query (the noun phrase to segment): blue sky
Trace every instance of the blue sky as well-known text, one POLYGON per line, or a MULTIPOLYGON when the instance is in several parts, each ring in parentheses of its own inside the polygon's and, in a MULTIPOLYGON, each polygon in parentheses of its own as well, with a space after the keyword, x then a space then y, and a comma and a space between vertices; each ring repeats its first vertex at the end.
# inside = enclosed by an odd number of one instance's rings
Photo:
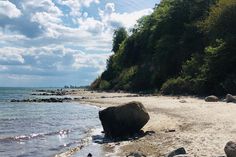
POLYGON ((106 60, 112 54, 111 50, 112 40, 112 34, 115 29, 122 26, 128 29, 133 27, 138 19, 143 16, 151 13, 154 6, 160 0, 19 0, 0 0, 0 86, 35 87, 60 87, 66 85, 88 85, 97 77, 102 73, 106 66, 106 60))

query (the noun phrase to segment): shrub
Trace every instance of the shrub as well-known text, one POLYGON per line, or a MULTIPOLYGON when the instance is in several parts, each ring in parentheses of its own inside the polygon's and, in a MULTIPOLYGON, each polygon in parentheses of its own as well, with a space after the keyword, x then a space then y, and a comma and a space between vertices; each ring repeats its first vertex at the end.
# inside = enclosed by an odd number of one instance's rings
POLYGON ((100 84, 99 85, 99 89, 102 90, 109 90, 110 88, 110 83, 109 82, 105 80, 101 80, 100 84))
POLYGON ((177 79, 173 78, 168 80, 162 85, 161 92, 162 94, 167 95, 171 94, 172 95, 179 95, 200 94, 198 93, 204 94, 205 92, 205 81, 202 79, 194 79, 178 77, 177 79))
POLYGON ((94 89, 92 90, 98 89, 101 81, 101 76, 100 76, 93 82, 92 83, 90 86, 90 89, 94 89))

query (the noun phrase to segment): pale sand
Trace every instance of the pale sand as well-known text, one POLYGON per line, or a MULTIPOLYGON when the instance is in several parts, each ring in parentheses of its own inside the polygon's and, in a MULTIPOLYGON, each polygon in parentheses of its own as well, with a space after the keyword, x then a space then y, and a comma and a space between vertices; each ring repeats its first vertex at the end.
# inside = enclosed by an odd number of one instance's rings
POLYGON ((88 98, 81 100, 82 103, 94 105, 101 107, 106 107, 116 105, 118 105, 132 101, 138 101, 142 102, 149 112, 151 118, 144 128, 145 131, 155 131, 156 133, 152 135, 148 135, 135 141, 121 142, 116 145, 114 144, 108 144, 104 147, 114 147, 119 150, 116 156, 125 156, 132 152, 139 151, 148 156, 153 156, 160 157, 165 155, 176 148, 183 147, 187 150, 188 154, 195 157, 209 157, 224 156, 224 146, 228 141, 236 139, 236 104, 221 102, 206 102, 202 99, 190 97, 177 97, 155 96, 142 96, 130 97, 132 94, 118 93, 108 93, 102 92, 102 93, 79 90, 72 96, 84 97, 88 98), (180 100, 185 100, 187 103, 181 103, 180 100), (175 130, 174 132, 170 132, 167 130, 175 130))

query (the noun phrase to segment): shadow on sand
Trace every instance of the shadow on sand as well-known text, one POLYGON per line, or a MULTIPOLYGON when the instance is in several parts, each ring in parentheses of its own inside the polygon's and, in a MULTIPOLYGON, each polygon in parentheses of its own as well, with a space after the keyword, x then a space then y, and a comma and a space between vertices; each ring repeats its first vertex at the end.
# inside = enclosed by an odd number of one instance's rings
POLYGON ((151 135, 156 133, 153 131, 148 131, 144 132, 142 129, 140 132, 135 134, 131 136, 122 137, 114 138, 106 137, 104 134, 104 133, 100 135, 94 135, 92 136, 92 140, 94 143, 101 144, 106 144, 116 142, 131 141, 133 141, 141 138, 147 135, 151 135))

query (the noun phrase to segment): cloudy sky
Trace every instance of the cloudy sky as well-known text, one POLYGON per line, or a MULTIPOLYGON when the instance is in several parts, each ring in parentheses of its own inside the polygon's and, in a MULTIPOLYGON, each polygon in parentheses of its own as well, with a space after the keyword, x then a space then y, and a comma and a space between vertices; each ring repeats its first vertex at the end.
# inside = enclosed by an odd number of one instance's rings
POLYGON ((31 87, 58 87, 66 85, 88 85, 105 69, 106 63, 106 59, 111 55, 112 35, 114 29, 124 25, 127 29, 133 27, 137 19, 143 16, 151 13, 154 6, 160 0, 0 0, 0 86, 15 86, 20 87, 24 86, 31 87))

